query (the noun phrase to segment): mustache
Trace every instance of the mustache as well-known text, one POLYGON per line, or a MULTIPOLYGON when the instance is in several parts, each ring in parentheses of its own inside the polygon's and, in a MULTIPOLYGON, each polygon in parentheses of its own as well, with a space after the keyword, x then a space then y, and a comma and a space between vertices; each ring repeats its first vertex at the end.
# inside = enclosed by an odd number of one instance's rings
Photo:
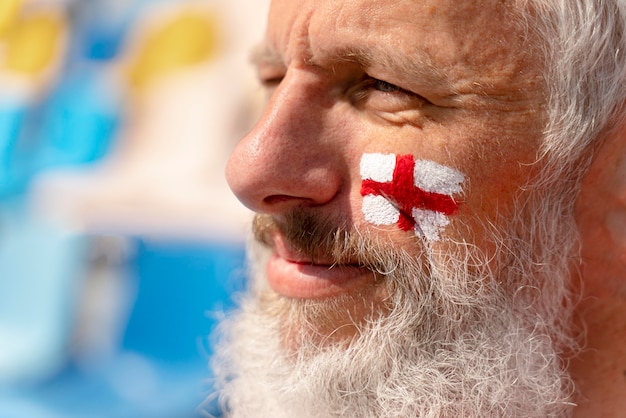
POLYGON ((326 263, 330 261, 333 265, 357 265, 382 275, 388 275, 397 269, 402 262, 402 256, 406 256, 405 252, 395 250, 389 242, 383 242, 378 238, 367 235, 354 228, 349 228, 344 222, 339 223, 331 219, 321 217, 302 210, 290 212, 278 219, 270 215, 256 214, 253 220, 252 229, 254 238, 263 245, 270 248, 274 247, 273 235, 277 233, 281 234, 291 250, 303 255, 314 262, 320 260, 326 263))
POLYGON ((324 219, 299 211, 291 212, 279 220, 269 215, 256 215, 253 222, 253 232, 255 239, 268 247, 273 248, 273 235, 277 233, 281 234, 292 250, 313 260, 327 259, 331 257, 338 265, 354 258, 360 245, 354 237, 355 233, 348 231, 345 225, 339 225, 328 219, 324 219))

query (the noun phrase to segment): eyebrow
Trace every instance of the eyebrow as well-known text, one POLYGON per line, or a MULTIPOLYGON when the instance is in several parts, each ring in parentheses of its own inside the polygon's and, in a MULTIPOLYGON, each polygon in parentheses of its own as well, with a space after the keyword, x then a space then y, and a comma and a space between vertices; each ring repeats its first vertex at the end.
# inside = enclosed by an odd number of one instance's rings
MULTIPOLYGON (((365 70, 374 67, 380 68, 391 73, 400 74, 408 81, 422 80, 433 83, 445 83, 450 84, 449 78, 441 68, 434 64, 434 60, 426 52, 416 55, 408 55, 394 52, 392 48, 387 48, 382 45, 374 45, 370 47, 344 47, 328 53, 328 60, 331 65, 346 63, 356 64, 365 70)), ((258 67, 264 65, 282 67, 287 66, 280 53, 267 43, 261 43, 252 49, 250 55, 250 62, 258 67)), ((321 66, 314 56, 306 61, 313 66, 321 66)))
POLYGON ((366 69, 371 68, 381 68, 386 71, 396 74, 400 74, 405 78, 417 81, 421 79, 431 82, 443 82, 449 79, 439 66, 435 65, 433 58, 424 52, 411 55, 404 54, 393 50, 382 45, 376 45, 366 48, 347 48, 340 51, 335 55, 339 61, 348 61, 353 62, 366 69))

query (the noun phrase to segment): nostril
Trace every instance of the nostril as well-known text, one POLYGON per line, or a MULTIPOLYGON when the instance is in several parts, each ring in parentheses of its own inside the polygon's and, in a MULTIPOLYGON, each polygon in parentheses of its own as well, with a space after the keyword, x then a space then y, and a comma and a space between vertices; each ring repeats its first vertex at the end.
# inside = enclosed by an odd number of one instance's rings
POLYGON ((295 197, 287 195, 270 195, 272 196, 265 197, 263 200, 264 203, 268 205, 273 205, 278 204, 289 201, 295 199, 295 197))

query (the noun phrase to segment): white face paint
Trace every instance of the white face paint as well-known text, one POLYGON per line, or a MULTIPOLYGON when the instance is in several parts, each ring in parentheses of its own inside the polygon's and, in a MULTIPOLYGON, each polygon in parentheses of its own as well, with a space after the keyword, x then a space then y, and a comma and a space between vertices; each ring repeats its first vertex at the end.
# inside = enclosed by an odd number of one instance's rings
POLYGON ((461 185, 465 178, 463 174, 456 170, 429 160, 416 160, 410 155, 398 156, 394 154, 367 153, 362 156, 360 164, 360 173, 363 181, 361 192, 363 196, 362 211, 366 221, 378 225, 392 225, 398 223, 399 228, 406 230, 413 229, 417 235, 430 241, 440 240, 439 231, 449 223, 448 216, 455 212, 458 205, 451 196, 462 191, 461 185))
POLYGON ((414 171, 414 184, 425 191, 434 193, 450 195, 462 192, 461 184, 465 178, 463 174, 456 170, 432 161, 424 160, 416 160, 414 171))

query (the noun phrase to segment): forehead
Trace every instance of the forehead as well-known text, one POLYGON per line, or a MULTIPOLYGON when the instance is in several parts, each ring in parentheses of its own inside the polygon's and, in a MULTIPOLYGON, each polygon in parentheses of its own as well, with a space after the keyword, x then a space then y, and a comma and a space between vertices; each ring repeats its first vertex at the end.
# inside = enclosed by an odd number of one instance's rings
POLYGON ((287 65, 293 60, 329 60, 358 51, 369 55, 384 54, 399 57, 405 57, 422 66, 438 69, 459 81, 464 78, 467 82, 478 83, 484 78, 487 83, 495 73, 502 82, 514 82, 517 77, 527 75, 529 67, 537 67, 537 56, 532 54, 519 19, 520 14, 514 1, 498 0, 273 0, 270 10, 267 41, 270 49, 275 51, 287 65))

